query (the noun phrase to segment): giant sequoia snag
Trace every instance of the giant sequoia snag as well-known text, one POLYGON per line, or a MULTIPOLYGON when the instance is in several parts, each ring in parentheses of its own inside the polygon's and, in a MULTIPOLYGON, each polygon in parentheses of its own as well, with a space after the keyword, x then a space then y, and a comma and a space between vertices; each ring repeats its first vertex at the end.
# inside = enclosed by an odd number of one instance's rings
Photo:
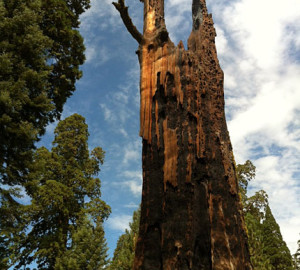
POLYGON ((217 270, 238 269, 242 270, 251 269, 247 241, 238 193, 232 150, 224 113, 223 73, 219 65, 215 45, 215 32, 212 17, 207 11, 205 0, 193 0, 192 10, 193 28, 188 41, 188 49, 186 51, 181 41, 176 47, 169 38, 164 19, 164 0, 144 0, 144 27, 142 35, 131 22, 124 0, 119 0, 115 5, 120 14, 127 29, 139 43, 140 81, 141 104, 140 113, 140 135, 143 139, 143 187, 140 230, 136 248, 134 270, 179 270, 192 269, 217 270))

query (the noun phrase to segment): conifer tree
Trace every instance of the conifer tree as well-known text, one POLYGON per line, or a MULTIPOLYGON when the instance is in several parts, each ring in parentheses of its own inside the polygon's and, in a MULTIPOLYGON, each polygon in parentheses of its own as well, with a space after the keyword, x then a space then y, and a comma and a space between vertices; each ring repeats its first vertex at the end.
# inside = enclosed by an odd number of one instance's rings
POLYGON ((273 215, 270 207, 267 194, 264 190, 260 190, 250 197, 247 196, 247 192, 248 182, 255 177, 255 167, 249 159, 243 164, 237 166, 237 173, 242 200, 246 225, 248 234, 248 240, 252 264, 255 270, 292 270, 292 260, 291 255, 281 235, 280 228, 273 215))
POLYGON ((104 152, 99 146, 89 153, 88 146, 88 129, 84 118, 78 114, 74 114, 59 123, 55 130, 55 136, 51 152, 43 147, 36 151, 25 186, 27 193, 32 199, 31 204, 25 207, 25 217, 28 223, 26 236, 19 243, 18 265, 14 269, 18 269, 36 261, 39 269, 99 269, 97 263, 106 263, 106 246, 102 227, 102 223, 108 216, 111 208, 101 199, 100 180, 94 177, 100 172, 99 165, 103 163, 104 157, 104 152), (81 242, 84 236, 89 242, 89 249, 86 248, 87 243, 81 242), (84 263, 97 266, 90 268, 83 268, 84 263), (99 256, 99 262, 92 255, 99 256), (90 244, 94 240, 94 245, 90 244))
POLYGON ((289 250, 286 244, 283 240, 280 230, 279 226, 276 221, 268 204, 265 211, 265 218, 262 224, 263 240, 265 244, 263 252, 270 260, 272 266, 272 270, 293 270, 292 263, 292 258, 289 250))
POLYGON ((264 245, 262 238, 261 225, 258 219, 250 213, 246 213, 245 218, 245 220, 247 228, 248 236, 248 240, 251 257, 251 261, 254 268, 254 270, 272 270, 272 266, 271 266, 269 258, 263 253, 264 245))
POLYGON ((298 247, 296 252, 293 256, 293 260, 294 268, 296 270, 300 270, 300 240, 298 240, 297 245, 298 243, 298 247))
POLYGON ((89 7, 89 0, 0 0, 0 96, 0 183, 9 185, 22 184, 23 175, 27 172, 27 165, 30 161, 34 144, 43 134, 48 123, 60 117, 66 99, 71 96, 75 89, 75 82, 82 76, 79 66, 85 61, 83 39, 78 31, 79 23, 79 15, 89 7))
POLYGON ((247 229, 248 235, 248 240, 252 264, 255 270, 271 270, 273 269, 268 256, 264 253, 265 243, 263 237, 262 222, 265 218, 265 210, 268 205, 268 196, 264 190, 260 190, 252 196, 248 198, 246 196, 246 205, 244 206, 245 212, 245 221, 247 229))
POLYGON ((13 197, 17 198, 21 197, 19 190, 16 188, 12 189, 12 187, 9 191, 2 190, 2 197, 0 211, 0 222, 1 226, 0 235, 0 269, 9 269, 11 262, 15 260, 15 258, 18 253, 16 249, 16 245, 14 243, 18 241, 22 237, 24 230, 25 225, 21 217, 25 208, 21 204, 17 203, 13 197))
POLYGON ((135 250, 135 246, 138 235, 139 226, 140 220, 140 207, 138 210, 134 211, 133 215, 133 219, 131 223, 129 225, 130 229, 128 231, 127 228, 124 234, 123 234, 119 237, 112 261, 110 265, 109 270, 132 270, 134 259, 135 250))
POLYGON ((74 232, 72 236, 72 243, 70 247, 61 258, 57 258, 55 266, 55 270, 63 270, 67 269, 74 270, 97 270, 101 269, 108 264, 108 257, 107 253, 108 249, 104 236, 104 232, 102 222, 98 222, 95 224, 89 220, 85 216, 81 222, 80 220, 78 227, 74 232))
POLYGON ((236 172, 239 186, 239 190, 241 195, 241 199, 244 206, 246 204, 247 196, 246 196, 248 185, 251 180, 255 178, 256 170, 256 168, 253 163, 249 160, 248 160, 243 164, 238 164, 236 167, 236 172))

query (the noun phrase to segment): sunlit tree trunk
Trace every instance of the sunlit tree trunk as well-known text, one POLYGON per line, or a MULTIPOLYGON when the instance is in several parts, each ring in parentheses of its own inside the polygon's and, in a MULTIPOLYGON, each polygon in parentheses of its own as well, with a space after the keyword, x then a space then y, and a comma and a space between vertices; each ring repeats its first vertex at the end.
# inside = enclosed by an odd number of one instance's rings
POLYGON ((246 235, 239 196, 233 155, 224 112, 223 73, 219 65, 215 44, 215 32, 212 17, 207 11, 205 0, 193 0, 192 10, 193 28, 188 41, 188 48, 186 51, 181 41, 176 47, 169 38, 164 19, 164 0, 144 0, 144 25, 143 34, 139 33, 132 23, 123 0, 118 2, 113 4, 119 11, 128 30, 139 43, 140 81, 141 104, 140 113, 140 135, 143 139, 143 186, 140 228, 135 257, 134 270, 149 270, 157 269, 170 270, 201 269, 208 270, 212 269, 217 270, 237 269, 246 270, 251 269, 246 235))

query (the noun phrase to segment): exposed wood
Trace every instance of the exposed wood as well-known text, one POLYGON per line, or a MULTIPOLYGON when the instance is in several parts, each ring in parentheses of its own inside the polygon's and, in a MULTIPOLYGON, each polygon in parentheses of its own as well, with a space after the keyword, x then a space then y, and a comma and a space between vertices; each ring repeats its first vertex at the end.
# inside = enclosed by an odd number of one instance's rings
POLYGON ((144 0, 144 20, 143 41, 139 47, 141 108, 140 113, 140 135, 143 139, 143 187, 140 231, 137 243, 134 270, 183 270, 187 269, 220 270, 251 270, 247 240, 238 192, 234 160, 224 112, 224 91, 223 87, 224 77, 218 61, 215 43, 215 31, 211 14, 207 13, 205 0, 193 0, 192 10, 193 28, 188 41, 188 50, 185 50, 182 41, 176 47, 169 38, 164 19, 164 0, 144 0))

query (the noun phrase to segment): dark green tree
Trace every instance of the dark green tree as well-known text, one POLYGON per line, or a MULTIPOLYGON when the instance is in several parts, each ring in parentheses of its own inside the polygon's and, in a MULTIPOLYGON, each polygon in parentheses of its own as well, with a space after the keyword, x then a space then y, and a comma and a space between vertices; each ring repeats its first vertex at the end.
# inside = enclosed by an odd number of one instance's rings
POLYGON ((75 82, 82 76, 79 66, 85 61, 83 40, 78 30, 79 24, 79 15, 89 7, 89 0, 0 0, 0 128, 0 183, 11 185, 22 183, 23 176, 28 170, 27 166, 30 162, 35 143, 43 134, 48 123, 60 117, 66 99, 71 96, 75 88, 75 82))
POLYGON ((248 235, 248 242, 250 251, 252 266, 253 264, 254 269, 261 270, 273 270, 272 266, 268 257, 264 252, 265 244, 263 237, 262 222, 265 218, 265 210, 268 205, 268 195, 262 190, 257 192, 252 196, 246 200, 246 204, 244 208, 245 221, 247 229, 248 235))
POLYGON ((300 240, 298 240, 297 245, 298 243, 298 247, 296 252, 293 256, 293 260, 294 268, 296 270, 300 270, 300 240))
MULTIPOLYGON (((93 253, 99 255, 99 261, 105 263, 106 250, 102 223, 108 216, 111 208, 101 199, 100 180, 94 177, 100 172, 99 165, 103 163, 104 157, 104 152, 99 146, 89 153, 88 146, 88 128, 83 117, 75 114, 58 123, 55 132, 55 136, 51 152, 43 147, 36 150, 33 162, 29 168, 30 169, 25 186, 27 194, 32 198, 31 203, 25 207, 25 217, 27 221, 27 232, 23 239, 17 242, 19 248, 16 269, 26 266, 35 261, 40 269, 73 269, 75 263, 80 269, 86 259, 85 263, 96 260, 91 257, 93 253), (79 250, 84 250, 86 243, 80 242, 84 234, 91 241, 96 241, 94 245, 90 245, 90 249, 78 255, 79 250), (62 268, 64 264, 70 264, 74 265, 70 268, 62 268), (97 240, 100 247, 96 246, 97 240)), ((99 269, 95 267, 90 269, 99 269)))
POLYGON ((260 190, 250 197, 247 196, 247 190, 249 181, 255 177, 255 167, 249 159, 243 164, 237 166, 237 173, 244 212, 246 226, 248 233, 248 240, 251 257, 251 261, 255 269, 260 270, 292 270, 292 260, 291 255, 281 235, 280 228, 275 219, 271 211, 268 200, 268 195, 264 190, 260 190))
POLYGON ((55 269, 58 270, 64 270, 68 269, 73 270, 95 270, 104 269, 103 267, 107 265, 109 261, 107 257, 107 252, 108 250, 104 235, 104 231, 103 229, 102 222, 98 222, 94 224, 89 220, 87 218, 83 218, 83 220, 79 222, 78 226, 74 232, 72 236, 72 243, 69 249, 65 253, 64 255, 56 260, 55 269))
POLYGON ((133 266, 134 257, 135 251, 135 246, 138 235, 140 219, 140 209, 134 211, 132 221, 129 225, 130 229, 128 230, 126 229, 125 233, 120 236, 118 240, 116 249, 115 249, 113 258, 109 268, 109 270, 131 270, 133 266))
POLYGON ((89 0, 0 0, 0 143, 0 211, 6 218, 0 219, 0 261, 7 256, 11 241, 7 238, 18 232, 15 228, 21 228, 23 223, 20 213, 22 206, 16 202, 16 187, 8 188, 7 186, 23 185, 25 177, 28 172, 28 165, 32 160, 34 144, 44 134, 47 124, 60 117, 65 102, 75 89, 75 83, 81 76, 80 66, 84 61, 84 51, 83 40, 78 30, 79 24, 79 17, 89 6, 89 0))
POLYGON ((20 192, 17 188, 12 188, 9 190, 2 190, 1 198, 0 217, 1 232, 0 233, 0 269, 7 269, 10 267, 11 263, 15 259, 15 255, 18 253, 16 247, 14 243, 20 239, 24 233, 24 223, 21 217, 25 208, 14 200, 21 197, 20 192))
POLYGON ((286 244, 283 240, 280 230, 280 228, 275 219, 268 204, 265 210, 265 219, 263 220, 262 227, 264 247, 263 252, 269 259, 272 266, 272 270, 293 270, 292 263, 292 258, 289 250, 286 244))
POLYGON ((262 237, 261 226, 261 225, 256 217, 249 213, 246 213, 245 218, 248 234, 248 241, 251 257, 251 261, 254 268, 254 270, 271 270, 272 268, 269 258, 265 255, 263 251, 264 245, 262 237))

